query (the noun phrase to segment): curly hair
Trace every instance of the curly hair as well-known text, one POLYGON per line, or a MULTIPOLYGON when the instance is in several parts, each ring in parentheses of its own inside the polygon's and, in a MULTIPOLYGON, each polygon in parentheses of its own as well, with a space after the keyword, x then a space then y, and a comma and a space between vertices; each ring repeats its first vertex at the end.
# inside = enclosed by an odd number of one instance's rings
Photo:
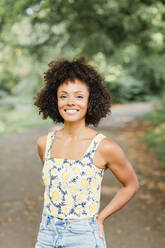
POLYGON ((106 117, 107 113, 111 113, 110 106, 111 108, 111 96, 109 91, 105 84, 104 80, 92 66, 87 64, 85 56, 81 56, 80 58, 70 61, 62 58, 55 61, 53 61, 48 64, 49 68, 44 74, 44 78, 45 84, 37 94, 34 98, 34 105, 38 107, 39 111, 39 115, 41 113, 43 114, 42 119, 46 119, 49 117, 56 123, 64 123, 64 120, 60 114, 58 110, 57 90, 60 85, 69 80, 74 81, 74 79, 78 79, 87 85, 89 92, 88 105, 85 120, 86 125, 92 124, 95 126, 97 126, 101 118, 106 117))

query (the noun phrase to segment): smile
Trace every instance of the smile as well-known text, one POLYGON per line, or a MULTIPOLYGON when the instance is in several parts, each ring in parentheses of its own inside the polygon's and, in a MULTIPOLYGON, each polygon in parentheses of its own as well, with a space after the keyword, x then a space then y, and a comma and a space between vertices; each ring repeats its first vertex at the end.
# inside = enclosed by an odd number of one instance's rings
POLYGON ((76 112, 80 111, 76 109, 68 109, 64 111, 67 113, 72 114, 78 113, 76 112))

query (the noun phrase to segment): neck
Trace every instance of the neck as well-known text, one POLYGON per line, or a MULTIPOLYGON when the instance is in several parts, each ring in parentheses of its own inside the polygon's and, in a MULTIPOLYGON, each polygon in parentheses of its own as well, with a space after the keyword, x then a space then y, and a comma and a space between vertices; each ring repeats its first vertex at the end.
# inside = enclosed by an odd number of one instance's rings
POLYGON ((70 123, 72 122, 68 122, 66 123, 65 121, 63 131, 63 135, 66 136, 73 138, 79 138, 84 132, 85 131, 89 130, 89 127, 83 122, 79 123, 81 122, 78 123, 74 122, 70 123))

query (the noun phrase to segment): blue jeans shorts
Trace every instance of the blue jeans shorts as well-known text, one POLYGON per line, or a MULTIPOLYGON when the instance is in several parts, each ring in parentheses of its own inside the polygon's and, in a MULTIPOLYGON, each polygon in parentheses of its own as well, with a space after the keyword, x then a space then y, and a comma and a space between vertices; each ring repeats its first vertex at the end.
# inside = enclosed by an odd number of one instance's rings
POLYGON ((103 232, 103 237, 99 237, 99 228, 96 217, 92 217, 88 219, 73 219, 75 220, 63 219, 59 218, 42 213, 42 221, 41 221, 37 238, 37 241, 35 245, 35 248, 106 248, 105 234, 103 232))

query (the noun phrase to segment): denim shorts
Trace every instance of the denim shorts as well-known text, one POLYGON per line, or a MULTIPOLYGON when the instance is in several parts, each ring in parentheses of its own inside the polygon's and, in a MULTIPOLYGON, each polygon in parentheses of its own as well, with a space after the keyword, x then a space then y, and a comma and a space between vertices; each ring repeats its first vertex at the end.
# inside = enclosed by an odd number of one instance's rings
POLYGON ((92 217, 87 219, 71 219, 73 220, 59 218, 42 213, 42 221, 41 221, 37 238, 37 241, 35 245, 35 248, 106 248, 105 233, 104 235, 104 232, 102 237, 99 236, 99 228, 96 217, 92 217))

